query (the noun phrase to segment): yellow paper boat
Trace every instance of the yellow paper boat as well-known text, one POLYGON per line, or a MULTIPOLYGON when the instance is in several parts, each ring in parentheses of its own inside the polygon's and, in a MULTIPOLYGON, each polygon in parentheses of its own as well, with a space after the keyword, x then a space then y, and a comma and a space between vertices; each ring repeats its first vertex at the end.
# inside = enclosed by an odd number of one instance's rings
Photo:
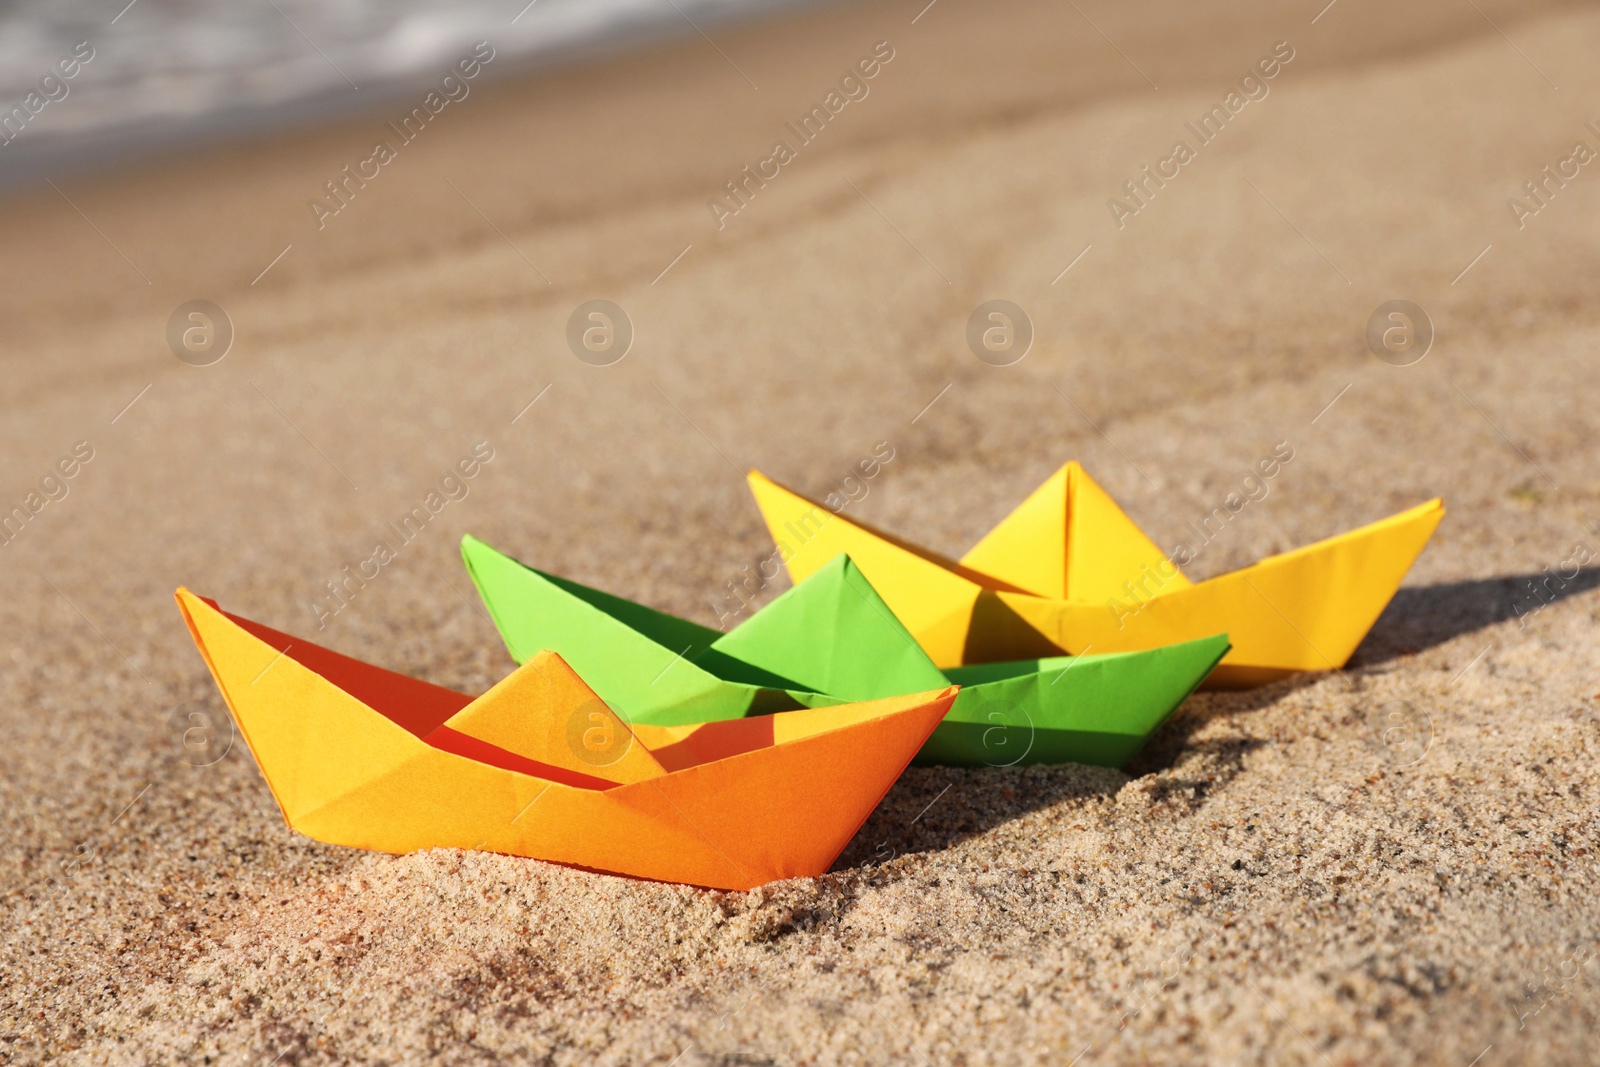
POLYGON ((1192 583, 1075 462, 1066 464, 957 562, 844 518, 752 470, 748 481, 793 581, 799 582, 840 553, 847 553, 940 668, 1061 654, 1139 651, 1226 631, 1233 647, 1207 683, 1215 688, 1256 685, 1297 671, 1342 668, 1385 607, 1445 513, 1438 498, 1368 525, 1200 583, 1192 583))
POLYGON ((629 726, 612 713, 556 654, 542 652, 478 698, 375 667, 224 612, 183 588, 176 595, 187 624, 290 827, 321 842, 398 853, 434 847, 480 849, 644 878, 741 891, 776 879, 823 874, 942 719, 957 688, 895 698, 684 727, 629 726))

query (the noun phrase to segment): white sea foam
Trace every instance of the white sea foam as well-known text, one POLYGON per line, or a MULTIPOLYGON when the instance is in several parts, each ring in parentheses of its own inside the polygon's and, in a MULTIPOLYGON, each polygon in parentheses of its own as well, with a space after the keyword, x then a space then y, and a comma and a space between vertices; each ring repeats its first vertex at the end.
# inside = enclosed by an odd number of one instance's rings
POLYGON ((72 84, 70 94, 0 153, 0 180, 13 180, 75 156, 105 156, 182 138, 360 108, 446 67, 478 41, 489 40, 508 66, 563 60, 565 56, 659 35, 697 33, 695 29, 789 5, 798 0, 534 0, 463 0, 447 3, 418 0, 137 0, 124 10, 125 0, 20 0, 0 7, 0 113, 19 105, 58 58, 80 40, 92 43, 96 58, 72 84))

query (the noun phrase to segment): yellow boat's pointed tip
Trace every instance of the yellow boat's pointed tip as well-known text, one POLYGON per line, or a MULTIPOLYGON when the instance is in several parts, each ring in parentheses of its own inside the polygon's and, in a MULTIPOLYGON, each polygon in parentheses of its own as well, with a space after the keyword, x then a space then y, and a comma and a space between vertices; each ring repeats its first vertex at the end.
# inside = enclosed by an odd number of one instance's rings
POLYGON ((1441 517, 1447 512, 1443 499, 1440 497, 1436 497, 1396 513, 1391 518, 1413 520, 1437 515, 1441 517))

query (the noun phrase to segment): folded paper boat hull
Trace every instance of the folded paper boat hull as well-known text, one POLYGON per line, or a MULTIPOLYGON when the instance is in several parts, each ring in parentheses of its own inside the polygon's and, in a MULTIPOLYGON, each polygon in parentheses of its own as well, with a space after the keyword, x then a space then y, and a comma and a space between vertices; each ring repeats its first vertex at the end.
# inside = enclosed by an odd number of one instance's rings
POLYGON ((1122 768, 1205 680, 1230 648, 1226 635, 1218 635, 1146 651, 1039 661, 1040 670, 1010 677, 991 677, 993 668, 1016 669, 1017 664, 980 665, 948 670, 949 680, 963 686, 954 706, 915 758, 918 765, 990 766, 1073 763, 1122 768))
POLYGON ((1437 499, 1374 523, 1195 585, 1178 576, 1167 583, 1144 567, 1115 584, 1123 595, 1081 600, 1045 597, 831 513, 828 509, 752 472, 748 482, 797 583, 840 552, 847 552, 937 665, 943 667, 1069 653, 1146 650, 1226 630, 1233 646, 1207 684, 1222 687, 1258 684, 1296 671, 1343 667, 1391 598, 1445 513, 1437 499))
MULTIPOLYGON (((546 778, 447 751, 422 738, 474 703, 466 696, 367 665, 231 615, 183 589, 177 597, 187 623, 290 827, 325 843, 400 853, 436 847, 488 850, 625 875, 725 889, 747 889, 773 880, 824 873, 949 708, 955 689, 857 705, 767 717, 765 737, 703 737, 705 753, 727 755, 607 789, 569 784, 555 767, 546 778), (404 712, 373 707, 379 700, 405 701, 404 712)), ((513 702, 538 665, 530 663, 485 695, 513 702)))
POLYGON ((963 685, 949 714, 917 758, 916 763, 970 766, 1073 762, 1122 767, 1213 669, 1229 647, 1224 634, 1137 653, 1067 657, 968 668, 945 675, 934 666, 848 557, 835 558, 726 634, 534 569, 469 536, 462 545, 465 564, 512 656, 522 662, 537 649, 551 648, 567 659, 604 699, 631 722, 673 725, 761 714, 759 695, 779 696, 810 706, 928 689, 952 682, 963 685), (731 678, 738 671, 769 674, 767 689, 731 678))

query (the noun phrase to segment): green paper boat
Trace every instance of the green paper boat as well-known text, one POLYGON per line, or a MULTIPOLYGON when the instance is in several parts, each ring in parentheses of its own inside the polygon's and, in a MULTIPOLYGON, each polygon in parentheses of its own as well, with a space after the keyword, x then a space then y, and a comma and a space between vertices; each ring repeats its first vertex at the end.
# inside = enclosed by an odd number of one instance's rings
POLYGON ((1213 669, 1231 647, 1225 634, 1135 653, 1068 656, 938 670, 848 557, 842 555, 726 633, 531 568, 468 535, 461 544, 465 563, 511 655, 521 663, 545 648, 559 653, 607 704, 627 721, 672 726, 901 695, 960 684, 961 694, 914 762, 966 766, 1075 762, 1121 768, 1213 669))

